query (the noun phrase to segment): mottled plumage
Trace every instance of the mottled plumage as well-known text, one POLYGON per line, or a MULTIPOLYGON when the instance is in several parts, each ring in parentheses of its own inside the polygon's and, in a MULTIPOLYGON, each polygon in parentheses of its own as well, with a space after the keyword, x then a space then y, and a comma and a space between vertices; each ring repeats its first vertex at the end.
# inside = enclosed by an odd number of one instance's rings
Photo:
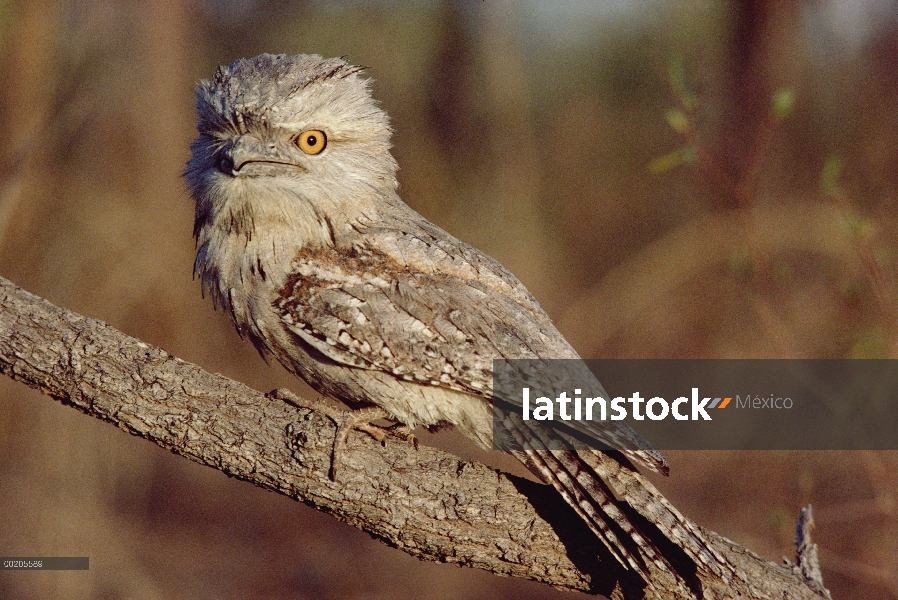
MULTIPOLYGON (((196 204, 197 270, 204 289, 230 314, 239 332, 320 391, 355 406, 378 405, 399 421, 412 427, 450 423, 485 448, 492 445, 492 361, 496 358, 579 358, 524 286, 499 263, 422 218, 399 199, 387 116, 371 98, 368 82, 346 61, 305 55, 292 57, 264 55, 223 67, 197 88, 198 135, 185 175, 196 204)), ((699 534, 645 479, 629 466, 600 453, 540 450, 513 453, 540 477, 557 488, 622 564, 644 574, 648 560, 667 570, 668 562, 625 513, 622 501, 640 513, 703 567, 718 570, 718 562, 699 534)), ((624 424, 586 426, 586 432, 624 450, 628 456, 656 470, 667 470, 663 458, 624 424)), ((509 415, 511 430, 535 448, 545 447, 542 433, 509 415)))

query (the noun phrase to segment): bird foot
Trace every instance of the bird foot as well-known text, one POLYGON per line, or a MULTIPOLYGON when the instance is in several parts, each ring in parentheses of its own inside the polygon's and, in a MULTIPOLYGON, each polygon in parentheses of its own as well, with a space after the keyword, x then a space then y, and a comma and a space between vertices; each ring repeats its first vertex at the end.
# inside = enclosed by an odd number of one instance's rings
POLYGON ((334 482, 345 451, 349 432, 355 429, 366 433, 383 445, 388 436, 398 437, 412 444, 417 451, 418 441, 410 427, 400 423, 395 423, 386 427, 375 425, 371 421, 382 419, 392 420, 391 415, 379 407, 369 407, 348 411, 334 408, 321 401, 313 402, 305 399, 284 388, 280 388, 269 393, 269 397, 276 398, 295 406, 323 413, 337 425, 333 442, 329 478, 334 482))

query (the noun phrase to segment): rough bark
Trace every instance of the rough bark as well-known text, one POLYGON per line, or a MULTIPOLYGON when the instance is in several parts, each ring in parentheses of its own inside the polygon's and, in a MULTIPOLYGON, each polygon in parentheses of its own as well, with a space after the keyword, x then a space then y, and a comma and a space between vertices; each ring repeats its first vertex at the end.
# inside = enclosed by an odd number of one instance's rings
MULTIPOLYGON (((672 587, 669 578, 655 588, 644 588, 637 578, 621 568, 552 489, 422 446, 417 450, 397 439, 382 445, 363 433, 351 434, 336 482, 327 478, 335 423, 325 415, 333 412, 321 401, 305 401, 309 408, 299 408, 202 369, 97 321, 54 306, 0 277, 0 371, 60 401, 197 462, 286 495, 331 514, 418 558, 480 568, 502 575, 529 578, 558 588, 604 594, 612 598, 768 598, 817 599, 821 597, 805 581, 807 568, 773 564, 711 531, 705 534, 742 576, 730 584, 697 572, 688 587, 672 587)), ((805 534, 801 542, 804 549, 811 545, 805 534)))

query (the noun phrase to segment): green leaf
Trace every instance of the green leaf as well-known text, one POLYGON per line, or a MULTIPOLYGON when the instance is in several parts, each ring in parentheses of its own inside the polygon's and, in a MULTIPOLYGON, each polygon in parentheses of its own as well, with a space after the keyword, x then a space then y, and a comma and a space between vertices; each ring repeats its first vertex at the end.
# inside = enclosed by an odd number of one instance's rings
POLYGON ((820 190, 826 195, 831 196, 835 194, 838 190, 839 181, 843 170, 843 162, 841 157, 836 154, 831 154, 826 160, 820 174, 819 183, 820 190))
POLYGON ((683 106, 686 110, 690 112, 694 112, 698 107, 699 102, 697 96, 691 92, 683 90, 681 94, 680 100, 683 106))
POLYGON ((648 166, 648 170, 653 174, 661 174, 672 170, 682 165, 692 163, 695 156, 693 149, 688 147, 683 147, 656 158, 651 161, 648 166))
POLYGON ((682 54, 675 54, 669 57, 668 66, 668 79, 674 95, 682 105, 687 112, 692 112, 696 110, 698 106, 698 97, 687 88, 685 62, 682 54))
POLYGON ((675 132, 683 134, 690 128, 689 119, 682 111, 672 108, 667 111, 665 116, 668 123, 675 132))
POLYGON ((875 235, 877 229, 876 224, 873 220, 865 217, 853 214, 850 214, 844 218, 844 225, 847 235, 851 238, 857 240, 865 240, 870 238, 875 235))
POLYGON ((772 112, 774 116, 780 119, 786 118, 793 112, 795 103, 795 94, 792 88, 781 88, 775 92, 772 97, 772 112))
POLYGON ((670 57, 668 64, 668 76, 671 84, 674 90, 681 92, 686 90, 685 79, 685 66, 683 56, 679 54, 675 54, 670 57))

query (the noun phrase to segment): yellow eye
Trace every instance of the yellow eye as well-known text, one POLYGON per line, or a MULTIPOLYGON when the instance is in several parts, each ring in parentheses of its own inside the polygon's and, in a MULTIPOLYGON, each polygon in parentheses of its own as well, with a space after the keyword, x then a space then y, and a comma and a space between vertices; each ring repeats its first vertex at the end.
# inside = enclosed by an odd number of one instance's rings
POLYGON ((316 155, 322 152, 326 146, 327 140, 325 133, 320 130, 307 130, 299 135, 296 139, 297 144, 301 150, 310 155, 316 155))

